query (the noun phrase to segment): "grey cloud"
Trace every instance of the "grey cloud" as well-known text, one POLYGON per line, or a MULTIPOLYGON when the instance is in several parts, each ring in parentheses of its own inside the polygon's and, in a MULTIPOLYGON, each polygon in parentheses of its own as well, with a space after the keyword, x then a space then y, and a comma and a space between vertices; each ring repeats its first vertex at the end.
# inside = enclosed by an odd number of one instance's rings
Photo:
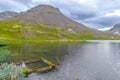
POLYGON ((28 8, 32 7, 34 4, 32 0, 11 0, 17 3, 21 4, 27 7, 28 8))
POLYGON ((95 17, 97 16, 97 13, 93 12, 95 11, 86 10, 88 9, 84 10, 80 10, 74 11, 75 10, 70 11, 70 13, 73 18, 74 19, 78 20, 82 20, 95 17))
POLYGON ((105 11, 110 11, 115 9, 119 9, 120 7, 119 8, 120 2, 119 4, 120 1, 118 0, 98 0, 98 9, 105 11))
POLYGON ((17 12, 22 10, 26 10, 28 8, 26 6, 18 3, 11 0, 6 0, 2 1, 2 0, 0 2, 0 10, 3 11, 16 11, 17 12))
POLYGON ((120 22, 120 16, 103 16, 101 17, 90 19, 82 21, 87 24, 91 24, 92 22, 92 25, 95 25, 93 26, 98 25, 98 27, 102 27, 102 28, 106 27, 115 26, 113 25, 120 22))

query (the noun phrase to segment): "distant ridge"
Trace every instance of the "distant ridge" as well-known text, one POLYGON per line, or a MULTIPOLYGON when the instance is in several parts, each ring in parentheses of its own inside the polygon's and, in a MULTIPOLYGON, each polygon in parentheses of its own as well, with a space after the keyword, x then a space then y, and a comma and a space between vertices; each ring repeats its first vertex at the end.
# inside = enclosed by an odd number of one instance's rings
POLYGON ((10 11, 6 11, 4 12, 0 12, 0 20, 1 20, 5 19, 10 18, 17 15, 17 13, 15 12, 10 11))

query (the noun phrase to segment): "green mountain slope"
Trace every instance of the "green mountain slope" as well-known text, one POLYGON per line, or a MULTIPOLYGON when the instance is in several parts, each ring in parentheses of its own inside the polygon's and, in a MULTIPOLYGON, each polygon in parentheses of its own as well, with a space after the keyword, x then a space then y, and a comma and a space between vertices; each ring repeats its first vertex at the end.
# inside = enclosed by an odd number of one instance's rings
POLYGON ((97 30, 92 29, 87 27, 82 24, 76 22, 64 16, 58 9, 48 5, 42 5, 35 7, 25 12, 22 12, 18 14, 18 15, 8 19, 2 20, 0 22, 0 39, 24 39, 41 40, 50 40, 67 39, 77 39, 81 40, 88 39, 114 39, 119 38, 119 36, 103 32, 101 32, 97 30))

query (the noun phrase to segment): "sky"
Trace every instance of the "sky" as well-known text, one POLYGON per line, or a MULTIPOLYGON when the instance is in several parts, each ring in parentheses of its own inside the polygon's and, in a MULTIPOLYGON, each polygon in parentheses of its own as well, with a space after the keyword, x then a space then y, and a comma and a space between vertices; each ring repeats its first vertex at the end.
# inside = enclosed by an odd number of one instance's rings
POLYGON ((0 0, 0 12, 7 11, 13 11, 18 12, 25 11, 33 7, 38 5, 43 4, 51 5, 57 8, 59 8, 60 11, 66 16, 76 21, 84 24, 88 26, 89 27, 101 30, 106 30, 114 26, 114 24, 119 23, 120 23, 120 1, 118 0, 0 0))

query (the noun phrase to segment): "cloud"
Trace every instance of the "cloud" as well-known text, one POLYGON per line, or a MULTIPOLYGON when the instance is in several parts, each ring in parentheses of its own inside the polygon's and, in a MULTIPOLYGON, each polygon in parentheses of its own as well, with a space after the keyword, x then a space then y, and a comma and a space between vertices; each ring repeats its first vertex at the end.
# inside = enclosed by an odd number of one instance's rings
POLYGON ((79 9, 80 10, 75 10, 69 11, 72 16, 71 16, 73 19, 80 20, 78 19, 82 20, 95 17, 98 15, 93 11, 91 10, 87 10, 79 9))
POLYGON ((27 10, 28 9, 27 6, 21 4, 11 0, 1 0, 0 3, 0 10, 3 11, 18 11, 16 12, 23 10, 27 10))
POLYGON ((115 24, 120 22, 120 16, 118 15, 114 15, 108 14, 106 15, 105 15, 98 17, 91 18, 83 21, 82 22, 86 24, 90 24, 88 25, 91 26, 93 28, 99 28, 99 27, 103 28, 108 27, 116 25, 115 24), (108 15, 109 15, 109 16, 108 17, 108 15))
POLYGON ((105 16, 109 16, 107 17, 112 16, 120 16, 120 10, 114 10, 106 14, 105 15, 105 16))
POLYGON ((101 28, 110 27, 112 26, 116 23, 120 22, 120 9, 119 4, 120 6, 119 0, 5 0, 1 0, 0 3, 0 11, 5 11, 9 10, 10 11, 18 11, 16 12, 24 11, 33 7, 40 4, 49 4, 60 9, 61 12, 68 17, 74 20, 89 26, 93 28, 101 28))
POLYGON ((97 29, 101 31, 106 31, 111 29, 113 27, 105 27, 107 28, 103 28, 97 29))
POLYGON ((27 7, 31 7, 29 6, 33 5, 33 0, 10 0, 16 3, 19 3, 21 6, 21 4, 27 7))

